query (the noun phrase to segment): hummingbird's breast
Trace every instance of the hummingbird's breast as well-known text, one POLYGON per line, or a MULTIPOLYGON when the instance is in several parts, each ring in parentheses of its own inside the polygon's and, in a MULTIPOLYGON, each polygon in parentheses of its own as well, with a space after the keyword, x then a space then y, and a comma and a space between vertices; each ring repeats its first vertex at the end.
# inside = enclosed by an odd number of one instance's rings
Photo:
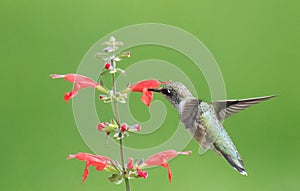
POLYGON ((205 130, 206 134, 205 137, 205 144, 209 144, 210 145, 214 143, 222 132, 223 132, 224 128, 223 128, 221 123, 218 119, 215 113, 214 108, 210 105, 204 102, 203 101, 200 105, 200 113, 199 120, 200 126, 202 126, 205 130))

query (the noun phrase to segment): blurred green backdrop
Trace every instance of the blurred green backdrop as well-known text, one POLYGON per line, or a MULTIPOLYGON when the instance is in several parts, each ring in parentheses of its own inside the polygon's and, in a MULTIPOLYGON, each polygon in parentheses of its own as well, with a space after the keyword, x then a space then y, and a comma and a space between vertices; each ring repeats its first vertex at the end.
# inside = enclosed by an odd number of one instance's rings
MULTIPOLYGON (((174 175, 173 183, 168 183, 166 169, 158 168, 149 171, 150 175, 148 180, 139 179, 132 182, 132 190, 184 190, 188 191, 201 190, 261 190, 265 191, 300 190, 299 175, 300 171, 299 167, 300 155, 298 151, 300 143, 299 113, 299 90, 300 32, 300 3, 292 0, 284 1, 280 0, 268 1, 255 0, 251 1, 230 0, 226 1, 204 0, 176 2, 170 0, 134 1, 88 1, 28 0, 21 1, 1 0, 0 5, 0 14, 1 28, 0 32, 1 76, 2 87, 1 98, 1 137, 0 141, 1 153, 1 190, 43 191, 60 190, 124 190, 124 185, 115 186, 107 181, 108 173, 98 173, 93 169, 85 184, 81 184, 81 176, 85 165, 81 162, 64 160, 68 154, 80 151, 90 152, 78 133, 73 117, 71 104, 64 104, 63 94, 71 88, 71 83, 52 81, 48 77, 50 73, 62 73, 75 72, 79 63, 86 52, 96 41, 112 31, 129 25, 147 22, 165 23, 179 27, 195 35, 210 49, 223 73, 226 85, 228 98, 241 98, 279 93, 279 97, 246 110, 228 119, 225 124, 244 159, 249 176, 245 177, 237 173, 222 159, 211 152, 201 156, 197 155, 198 145, 192 141, 186 149, 194 150, 194 155, 188 158, 180 157, 170 162, 174 175)), ((135 61, 154 55, 158 59, 165 59, 180 66, 182 58, 174 59, 170 51, 152 47, 141 47, 134 49, 135 61)), ((193 72, 190 77, 199 88, 198 93, 204 100, 209 100, 210 96, 204 81, 193 72)), ((167 104, 169 112, 166 126, 171 126, 170 118, 178 116, 172 107, 167 104)), ((153 141, 165 138, 165 133, 157 134, 153 141)), ((137 101, 138 106, 147 112, 147 108, 137 101)), ((163 99, 159 95, 155 99, 163 99)))

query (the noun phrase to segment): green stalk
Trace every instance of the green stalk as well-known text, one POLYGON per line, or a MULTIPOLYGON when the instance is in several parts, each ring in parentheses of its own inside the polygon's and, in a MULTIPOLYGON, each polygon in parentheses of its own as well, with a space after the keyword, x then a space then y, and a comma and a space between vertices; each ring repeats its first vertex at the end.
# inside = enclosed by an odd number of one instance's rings
MULTIPOLYGON (((125 165, 124 152, 124 148, 123 139, 121 139, 119 140, 120 148, 121 164, 122 164, 123 172, 126 172, 125 165)), ((119 128, 121 128, 120 121, 118 106, 118 101, 114 99, 113 100, 114 110, 115 118, 119 128)), ((116 96, 116 73, 113 73, 112 76, 112 81, 113 89, 112 87, 113 92, 113 96, 116 96)), ((129 180, 128 178, 125 178, 126 190, 126 191, 130 191, 130 187, 129 180)), ((112 66, 113 64, 114 69, 116 69, 116 64, 114 60, 111 60, 112 66)))

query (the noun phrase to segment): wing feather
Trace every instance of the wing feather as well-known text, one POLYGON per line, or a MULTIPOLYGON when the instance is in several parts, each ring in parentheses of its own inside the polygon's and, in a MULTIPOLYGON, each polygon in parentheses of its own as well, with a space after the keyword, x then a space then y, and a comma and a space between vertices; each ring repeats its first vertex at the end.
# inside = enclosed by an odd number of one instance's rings
POLYGON ((226 100, 216 101, 211 103, 215 109, 217 115, 219 120, 221 121, 235 113, 236 113, 244 109, 253 105, 269 99, 275 97, 277 97, 273 95, 269 96, 267 96, 252 98, 237 100, 226 100))

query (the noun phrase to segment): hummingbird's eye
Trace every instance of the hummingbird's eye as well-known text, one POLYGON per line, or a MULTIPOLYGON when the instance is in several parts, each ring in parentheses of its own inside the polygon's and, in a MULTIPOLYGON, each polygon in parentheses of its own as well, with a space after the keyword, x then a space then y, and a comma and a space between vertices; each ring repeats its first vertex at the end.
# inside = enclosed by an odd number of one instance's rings
POLYGON ((164 89, 163 88, 162 93, 166 95, 171 95, 171 90, 169 89, 164 89))

